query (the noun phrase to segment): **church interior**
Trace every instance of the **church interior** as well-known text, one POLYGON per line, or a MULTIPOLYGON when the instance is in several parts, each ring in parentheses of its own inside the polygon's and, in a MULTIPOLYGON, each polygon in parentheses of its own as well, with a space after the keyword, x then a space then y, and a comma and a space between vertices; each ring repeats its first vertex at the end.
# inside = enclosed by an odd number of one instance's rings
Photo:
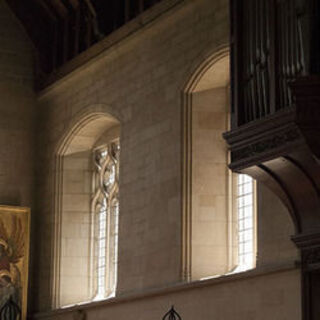
POLYGON ((181 319, 222 320, 318 320, 320 310, 320 137, 320 3, 315 0, 0 0, 0 320, 101 320, 113 318, 131 320, 181 319), (10 216, 11 208, 16 215, 23 211, 26 218, 21 222, 10 216))

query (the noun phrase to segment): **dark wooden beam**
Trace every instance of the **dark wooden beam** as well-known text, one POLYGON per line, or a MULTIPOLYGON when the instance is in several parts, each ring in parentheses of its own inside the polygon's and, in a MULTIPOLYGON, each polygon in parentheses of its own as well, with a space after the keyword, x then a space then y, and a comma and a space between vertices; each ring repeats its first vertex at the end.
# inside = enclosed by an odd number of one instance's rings
POLYGON ((80 26, 80 21, 81 17, 80 6, 75 12, 74 30, 74 51, 73 53, 75 57, 79 52, 79 44, 80 26))
POLYGON ((52 69, 55 70, 57 69, 58 65, 58 32, 58 28, 57 24, 54 24, 53 28, 54 28, 53 32, 52 47, 52 69))
POLYGON ((51 5, 51 6, 55 11, 61 18, 66 18, 68 14, 68 10, 67 9, 60 0, 45 0, 47 3, 51 5))
POLYGON ((47 2, 46 2, 42 0, 35 0, 38 5, 45 11, 52 21, 53 20, 55 22, 57 21, 57 17, 56 12, 51 8, 53 7, 48 6, 47 2))
POLYGON ((125 0, 125 22, 128 22, 130 18, 130 0, 125 0))
POLYGON ((64 63, 68 60, 69 42, 68 44, 69 38, 69 21, 67 17, 63 19, 63 61, 64 63))
POLYGON ((86 49, 90 47, 91 46, 92 36, 92 27, 90 19, 87 23, 86 28, 86 39, 85 37, 86 45, 86 49))
POLYGON ((71 5, 75 10, 79 8, 79 0, 69 0, 69 2, 71 5))
POLYGON ((139 13, 142 13, 144 9, 144 1, 143 0, 139 0, 139 13))
POLYGON ((98 27, 97 17, 97 13, 94 6, 93 5, 91 0, 85 0, 88 10, 88 22, 86 27, 87 29, 87 35, 86 39, 87 47, 90 47, 94 42, 96 38, 100 36, 100 33, 98 27))
POLYGON ((93 6, 91 1, 89 0, 85 0, 85 1, 92 16, 95 17, 97 16, 94 6, 93 6))

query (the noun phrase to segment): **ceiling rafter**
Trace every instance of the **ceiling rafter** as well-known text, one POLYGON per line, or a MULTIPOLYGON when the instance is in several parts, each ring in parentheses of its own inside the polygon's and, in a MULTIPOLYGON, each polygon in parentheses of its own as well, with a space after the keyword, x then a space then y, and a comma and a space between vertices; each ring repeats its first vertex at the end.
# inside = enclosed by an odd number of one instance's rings
POLYGON ((79 6, 79 0, 69 0, 69 2, 74 9, 77 9, 79 6))
POLYGON ((51 6, 55 11, 61 18, 66 18, 68 15, 68 11, 66 7, 64 5, 60 0, 45 0, 47 3, 51 5, 51 6))
POLYGON ((96 11, 91 1, 89 0, 85 0, 86 3, 91 13, 95 18, 97 14, 96 15, 96 11))
POLYGON ((162 0, 54 0, 29 0, 25 1, 17 0, 5 0, 19 20, 20 20, 33 43, 37 52, 37 68, 38 70, 37 81, 41 84, 45 77, 68 61, 87 49, 95 43, 99 41, 131 19, 138 15, 137 4, 142 8, 142 3, 148 3, 150 8, 151 4, 162 0))
POLYGON ((55 12, 54 12, 50 6, 48 6, 47 2, 42 0, 35 0, 37 4, 41 6, 50 18, 55 21, 57 20, 57 16, 55 12))

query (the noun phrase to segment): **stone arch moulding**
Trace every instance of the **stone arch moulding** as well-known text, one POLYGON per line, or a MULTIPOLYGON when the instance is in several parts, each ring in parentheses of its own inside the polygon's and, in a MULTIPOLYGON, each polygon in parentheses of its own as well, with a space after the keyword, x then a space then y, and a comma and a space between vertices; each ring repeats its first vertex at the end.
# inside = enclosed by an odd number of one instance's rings
POLYGON ((52 268, 51 283, 52 307, 57 308, 61 306, 60 301, 61 267, 61 235, 62 229, 63 199, 64 167, 64 159, 67 154, 80 151, 87 149, 92 148, 97 139, 109 128, 115 125, 119 125, 120 121, 105 110, 109 111, 107 106, 99 104, 91 107, 89 111, 81 112, 72 119, 68 128, 57 144, 55 152, 54 167, 54 185, 53 204, 54 216, 53 231, 54 233, 52 249, 52 268))
POLYGON ((64 132, 64 133, 56 145, 55 151, 55 155, 59 155, 63 153, 66 147, 70 142, 74 136, 78 132, 89 123, 100 117, 107 117, 121 124, 121 118, 114 114, 113 109, 108 105, 102 103, 92 104, 94 105, 87 106, 77 113, 71 118, 70 122, 67 127, 68 127, 64 132))
POLYGON ((205 55, 204 55, 201 63, 194 66, 190 72, 187 82, 184 85, 181 91, 182 111, 182 122, 181 126, 182 130, 182 157, 183 161, 182 170, 182 227, 181 233, 182 237, 181 276, 183 281, 191 281, 192 247, 191 241, 192 231, 192 178, 192 94, 195 90, 206 73, 213 68, 215 64, 229 57, 230 51, 228 45, 224 45, 205 55))

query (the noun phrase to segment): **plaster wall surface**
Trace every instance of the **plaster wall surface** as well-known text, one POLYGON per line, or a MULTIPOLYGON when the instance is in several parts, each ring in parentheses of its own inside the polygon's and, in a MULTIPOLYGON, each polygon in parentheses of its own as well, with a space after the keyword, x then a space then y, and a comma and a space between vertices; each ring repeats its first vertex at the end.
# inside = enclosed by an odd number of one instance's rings
MULTIPOLYGON (((163 15, 44 90, 38 96, 38 147, 40 151, 37 161, 38 173, 37 198, 38 202, 37 223, 37 277, 35 281, 36 289, 30 294, 35 302, 35 310, 49 310, 52 306, 52 291, 54 272, 53 260, 55 211, 55 178, 57 150, 66 136, 87 116, 93 114, 109 114, 121 122, 120 191, 119 263, 118 270, 118 297, 157 288, 161 288, 181 283, 181 265, 182 247, 181 242, 182 182, 182 114, 181 99, 184 86, 200 64, 208 57, 229 44, 228 0, 186 0, 163 15)), ((285 314, 281 319, 299 319, 299 275, 297 270, 233 283, 222 283, 213 289, 199 288, 160 298, 126 304, 110 305, 107 311, 102 306, 87 312, 89 318, 106 318, 106 311, 110 317, 127 318, 159 318, 172 301, 181 301, 184 319, 195 318, 199 312, 209 319, 216 312, 230 316, 257 319, 255 312, 259 312, 259 319, 269 319, 271 314, 285 314), (237 316, 229 305, 231 299, 239 312, 237 316)), ((265 230, 262 223, 258 230, 267 238, 268 249, 263 248, 262 240, 260 246, 262 251, 261 262, 265 258, 269 265, 281 263, 278 241, 290 241, 291 220, 279 218, 279 222, 288 224, 289 228, 281 229, 281 225, 266 224, 271 230, 265 230), (280 232, 282 236, 276 237, 270 236, 280 232)), ((283 250, 292 264, 296 256, 295 247, 285 244, 283 250)), ((284 213, 285 209, 269 209, 266 220, 284 213)), ((59 317, 67 318, 73 315, 67 312, 59 317)))

